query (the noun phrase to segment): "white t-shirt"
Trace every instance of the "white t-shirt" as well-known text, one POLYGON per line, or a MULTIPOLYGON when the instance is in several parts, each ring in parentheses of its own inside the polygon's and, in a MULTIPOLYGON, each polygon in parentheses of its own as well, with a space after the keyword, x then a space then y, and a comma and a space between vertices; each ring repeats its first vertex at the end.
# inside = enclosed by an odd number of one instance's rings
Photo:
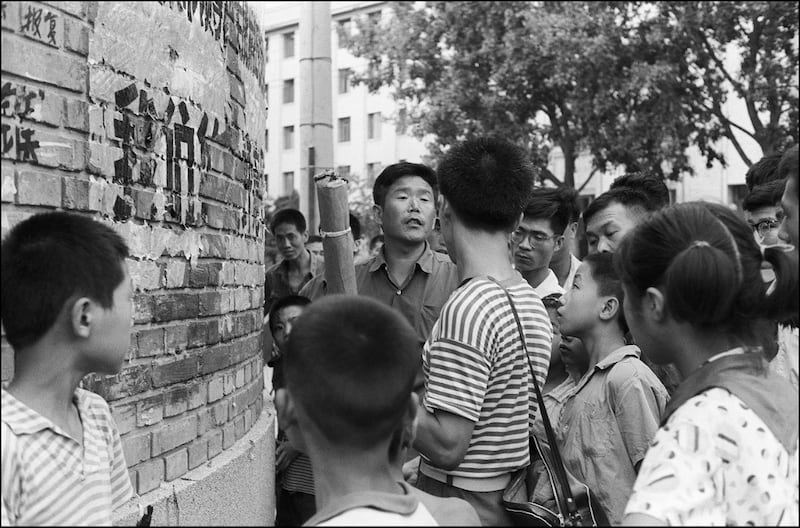
POLYGON ((398 484, 402 489, 402 493, 390 493, 374 491, 365 491, 349 494, 336 500, 334 504, 329 504, 317 511, 303 526, 439 526, 427 508, 421 503, 409 484, 402 480, 398 484))
POLYGON ((789 453, 757 414, 724 388, 712 388, 690 399, 678 408, 656 435, 643 461, 625 512, 644 514, 674 525, 715 526, 735 525, 778 526, 798 526, 798 450, 797 443, 789 453))
POLYGON ((383 511, 370 507, 360 507, 351 509, 320 523, 316 526, 436 526, 438 525, 428 510, 420 502, 412 514, 407 515, 396 512, 383 511))

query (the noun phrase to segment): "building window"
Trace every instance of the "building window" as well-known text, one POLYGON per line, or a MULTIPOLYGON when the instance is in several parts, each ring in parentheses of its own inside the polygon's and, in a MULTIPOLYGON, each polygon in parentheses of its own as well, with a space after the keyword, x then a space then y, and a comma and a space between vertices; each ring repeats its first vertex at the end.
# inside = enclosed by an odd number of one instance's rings
POLYGON ((284 195, 291 195, 294 188, 294 171, 283 172, 283 191, 284 195))
POLYGON ((381 20, 381 12, 382 11, 379 10, 368 13, 368 19, 370 24, 373 25, 379 25, 381 20))
POLYGON ((669 189, 669 202, 671 206, 677 202, 677 194, 676 189, 669 189))
POLYGON ((351 19, 347 18, 338 21, 338 29, 337 33, 338 37, 338 47, 341 49, 346 48, 347 39, 352 35, 352 24, 351 19))
POLYGON ((350 120, 349 116, 344 118, 339 118, 338 123, 338 138, 339 142, 350 142, 350 120))
POLYGON ((269 152, 269 129, 265 129, 265 151, 269 152))
POLYGON ((264 58, 265 56, 265 62, 269 63, 269 44, 270 40, 269 35, 265 33, 264 39, 265 49, 264 58))
POLYGON ((345 179, 349 179, 350 175, 350 167, 349 165, 347 166, 337 166, 336 172, 338 176, 345 179))
POLYGON ((350 78, 352 70, 348 68, 344 69, 338 69, 338 94, 344 94, 350 92, 350 78))
POLYGON ((368 186, 372 186, 378 174, 381 169, 381 165, 378 161, 373 163, 368 163, 366 172, 367 174, 367 182, 368 186))
POLYGON ((294 32, 292 32, 283 34, 284 52, 284 58, 290 58, 294 56, 295 52, 295 36, 294 32))
POLYGON ((294 103, 294 79, 284 80, 283 89, 283 104, 294 103))
POLYGON ((283 128, 283 137, 284 149, 292 149, 294 141, 294 126, 288 126, 283 128))
POLYGON ((381 113, 379 112, 368 114, 367 131, 367 135, 368 139, 380 139, 381 117, 381 113))

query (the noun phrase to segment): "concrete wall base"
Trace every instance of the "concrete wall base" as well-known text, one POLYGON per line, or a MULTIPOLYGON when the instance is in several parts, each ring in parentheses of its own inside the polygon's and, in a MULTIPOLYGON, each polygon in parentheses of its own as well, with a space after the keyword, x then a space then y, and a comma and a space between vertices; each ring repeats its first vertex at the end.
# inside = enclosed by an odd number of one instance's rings
POLYGON ((265 397, 264 411, 248 433, 232 446, 213 459, 173 481, 161 484, 159 488, 133 500, 116 512, 114 526, 134 526, 141 516, 139 506, 153 505, 151 524, 155 526, 274 526, 275 506, 275 411, 270 398, 265 397))

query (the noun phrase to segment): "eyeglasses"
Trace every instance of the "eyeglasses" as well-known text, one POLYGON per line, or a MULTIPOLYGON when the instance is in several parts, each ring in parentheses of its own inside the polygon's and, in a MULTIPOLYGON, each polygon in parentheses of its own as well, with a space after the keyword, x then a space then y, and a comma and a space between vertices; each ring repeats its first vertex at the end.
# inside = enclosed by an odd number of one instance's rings
POLYGON ((771 231, 778 228, 780 225, 780 221, 771 219, 765 219, 751 226, 753 231, 757 232, 760 237, 764 237, 771 231))
POLYGON ((518 228, 511 233, 512 241, 516 244, 520 244, 526 239, 531 247, 541 244, 560 235, 546 235, 540 232, 532 232, 521 228, 518 228))

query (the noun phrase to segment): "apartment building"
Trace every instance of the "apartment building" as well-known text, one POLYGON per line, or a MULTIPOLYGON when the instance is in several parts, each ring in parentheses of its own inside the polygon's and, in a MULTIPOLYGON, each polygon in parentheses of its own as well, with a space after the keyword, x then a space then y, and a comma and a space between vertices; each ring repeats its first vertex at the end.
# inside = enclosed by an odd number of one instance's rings
MULTIPOLYGON (((387 89, 371 95, 364 85, 353 86, 349 80, 353 72, 364 67, 363 60, 352 56, 339 40, 337 25, 351 31, 353 21, 362 16, 378 17, 387 15, 388 4, 384 2, 330 2, 332 19, 331 36, 331 75, 334 164, 339 174, 364 182, 368 189, 382 167, 400 160, 419 162, 427 152, 424 141, 398 131, 399 118, 396 106, 387 89)), ((267 41, 266 81, 268 85, 269 108, 266 133, 268 150, 266 160, 269 195, 275 197, 287 195, 300 186, 299 111, 299 67, 297 50, 301 2, 252 3, 265 30, 267 41)), ((740 204, 746 191, 744 183, 747 167, 727 140, 723 140, 719 146, 729 163, 724 167, 716 162, 709 168, 695 148, 688 151, 697 175, 668 183, 674 202, 680 202, 701 199, 735 206, 740 204)), ((593 172, 590 157, 583 154, 576 162, 575 182, 585 203, 605 191, 623 171, 619 169, 603 173, 593 172)), ((559 178, 563 173, 563 156, 557 146, 551 153, 548 169, 559 178)), ((760 149, 756 143, 742 134, 740 140, 744 149, 753 161, 760 158, 760 149)), ((747 115, 743 101, 731 97, 726 105, 733 114, 747 115)))
MULTIPOLYGON (((419 163, 427 151, 422 141, 398 131, 398 117, 396 107, 387 89, 371 95, 364 85, 352 85, 352 73, 362 66, 362 60, 351 55, 339 38, 339 27, 351 32, 355 18, 362 16, 381 17, 387 2, 331 2, 331 75, 334 166, 338 174, 351 180, 362 182, 369 188, 384 166, 402 160, 419 163)), ((268 85, 268 103, 266 168, 268 180, 268 193, 273 197, 288 195, 302 184, 300 180, 301 153, 299 147, 299 63, 298 54, 300 9, 302 2, 261 3, 257 10, 266 33, 267 49, 266 81, 268 85)))

